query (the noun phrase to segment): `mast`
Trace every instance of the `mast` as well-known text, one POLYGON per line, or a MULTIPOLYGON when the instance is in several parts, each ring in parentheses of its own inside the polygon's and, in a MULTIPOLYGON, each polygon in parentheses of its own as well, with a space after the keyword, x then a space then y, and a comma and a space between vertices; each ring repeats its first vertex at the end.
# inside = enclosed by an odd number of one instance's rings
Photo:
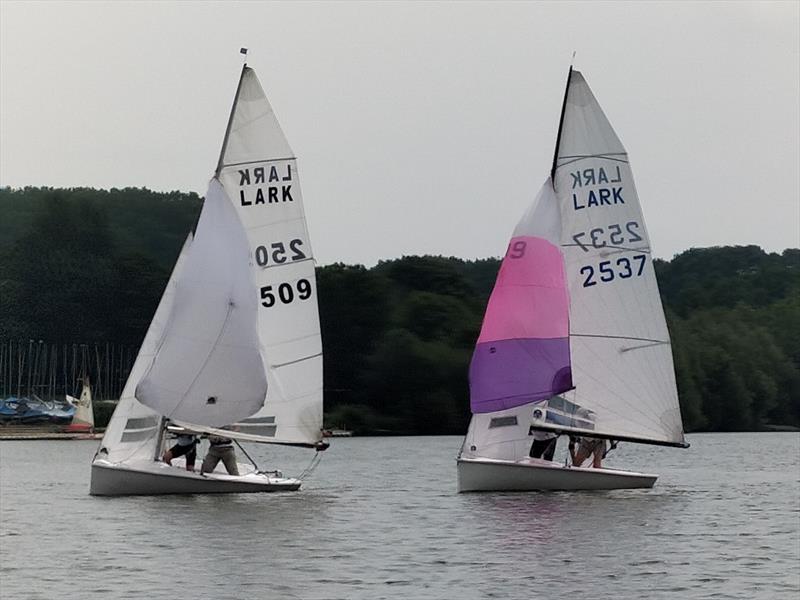
MULTIPOLYGON (((221 149, 217 166, 214 175, 214 177, 218 178, 222 168, 222 164, 230 133, 235 110, 237 105, 244 76, 247 69, 247 63, 245 62, 242 67, 239 80, 233 101, 226 129, 221 149)), ((246 49, 243 48, 239 51, 246 56, 246 49)))
POLYGON ((568 96, 570 83, 573 70, 572 64, 570 65, 565 90, 560 117, 558 130, 551 171, 551 182, 555 191, 555 174, 562 131, 565 114, 565 110, 568 96))

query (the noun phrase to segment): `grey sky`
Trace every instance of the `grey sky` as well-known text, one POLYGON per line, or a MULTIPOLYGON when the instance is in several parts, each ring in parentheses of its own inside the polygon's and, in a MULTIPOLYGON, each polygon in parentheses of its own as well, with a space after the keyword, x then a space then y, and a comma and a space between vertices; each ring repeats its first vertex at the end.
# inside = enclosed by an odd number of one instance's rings
POLYGON ((0 7, 0 185, 124 187, 203 192, 215 166, 241 63, 238 47, 249 46, 248 64, 256 70, 297 157, 311 236, 318 262, 374 263, 379 259, 427 253, 473 258, 502 255, 515 224, 549 172, 565 79, 571 52, 628 151, 656 256, 667 258, 689 247, 754 243, 772 251, 800 245, 800 3, 378 3, 1 2, 0 7))

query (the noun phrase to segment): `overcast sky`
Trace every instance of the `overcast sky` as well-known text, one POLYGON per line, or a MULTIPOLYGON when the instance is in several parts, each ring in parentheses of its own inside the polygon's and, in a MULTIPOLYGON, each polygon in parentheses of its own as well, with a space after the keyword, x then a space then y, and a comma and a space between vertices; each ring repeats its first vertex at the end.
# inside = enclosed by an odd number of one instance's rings
POLYGON ((204 192, 215 167, 241 64, 240 46, 249 46, 248 64, 256 70, 297 157, 310 233, 318 262, 372 263, 406 254, 439 254, 470 258, 502 255, 513 227, 547 175, 551 163, 566 74, 572 54, 629 153, 655 255, 666 259, 690 247, 755 243, 773 252, 800 245, 800 3, 500 3, 14 2, 0 2, 0 186, 127 187, 204 192))

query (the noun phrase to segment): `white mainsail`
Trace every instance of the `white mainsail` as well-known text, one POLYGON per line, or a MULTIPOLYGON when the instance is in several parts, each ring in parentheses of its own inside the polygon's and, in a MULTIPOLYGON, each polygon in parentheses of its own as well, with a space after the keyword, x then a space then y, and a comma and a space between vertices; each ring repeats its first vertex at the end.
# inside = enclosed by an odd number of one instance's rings
POLYGON ((573 428, 619 438, 683 445, 684 439, 669 337, 653 265, 651 247, 627 154, 580 72, 571 70, 565 101, 561 132, 554 164, 554 186, 561 212, 563 249, 570 297, 570 342, 575 390, 566 394, 568 413, 588 415, 592 418, 565 424, 573 428))
POLYGON ((237 423, 235 427, 242 435, 251 434, 275 443, 313 445, 321 440, 322 422, 322 354, 314 258, 309 239, 298 176, 297 162, 254 71, 245 66, 242 73, 217 173, 245 228, 250 248, 253 274, 258 292, 259 306, 258 332, 268 384, 265 404, 258 413, 237 423))
POLYGON ((72 425, 78 425, 87 426, 92 429, 94 428, 94 418, 91 388, 87 377, 84 377, 82 383, 82 390, 79 398, 75 398, 69 395, 66 396, 67 401, 75 407, 75 413, 72 421, 72 425))

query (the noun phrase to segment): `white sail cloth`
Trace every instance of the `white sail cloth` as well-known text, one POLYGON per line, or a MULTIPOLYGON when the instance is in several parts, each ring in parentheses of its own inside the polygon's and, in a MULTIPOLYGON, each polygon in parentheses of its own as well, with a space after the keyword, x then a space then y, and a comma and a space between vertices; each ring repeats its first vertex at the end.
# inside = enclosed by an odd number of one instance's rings
POLYGON ((684 440, 669 337, 653 265, 650 243, 626 152, 580 72, 573 71, 567 92, 561 139, 558 148, 554 186, 561 211, 562 237, 570 299, 570 341, 575 389, 564 396, 575 405, 594 413, 594 432, 651 441, 681 444, 684 440))
POLYGON ((144 460, 154 460, 159 454, 157 444, 160 439, 159 433, 161 415, 136 400, 135 390, 154 358, 173 306, 175 296, 176 282, 181 273, 192 242, 192 234, 188 235, 171 274, 127 380, 119 401, 104 433, 99 452, 99 456, 113 463, 144 460))
POLYGON ((263 441, 312 445, 321 440, 323 396, 322 385, 322 352, 314 259, 305 218, 296 160, 254 71, 244 67, 231 121, 230 132, 223 149, 218 175, 245 228, 252 258, 251 263, 259 300, 258 331, 268 386, 264 407, 255 415, 236 424, 239 431, 265 437, 263 441))
POLYGON ((249 263, 250 254, 240 220, 218 181, 214 178, 210 184, 189 256, 176 283, 175 299, 153 361, 136 389, 136 398, 163 416, 208 426, 226 425, 254 414, 263 404, 267 386, 256 328, 258 305, 249 263))

